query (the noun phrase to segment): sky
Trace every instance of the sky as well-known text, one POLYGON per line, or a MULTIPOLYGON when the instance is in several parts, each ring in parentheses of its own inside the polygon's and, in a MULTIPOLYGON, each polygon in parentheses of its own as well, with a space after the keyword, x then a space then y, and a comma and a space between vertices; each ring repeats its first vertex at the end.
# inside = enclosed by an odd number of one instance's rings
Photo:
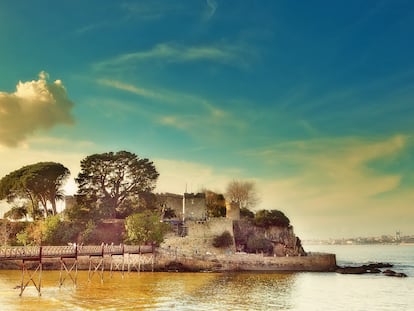
POLYGON ((408 0, 284 1, 227 0, 75 1, 26 1, 0 0, 0 178, 24 165, 52 160, 64 164, 73 173, 65 188, 69 195, 77 190, 73 179, 79 173, 81 160, 90 154, 126 150, 153 161, 160 175, 155 192, 197 192, 204 188, 223 193, 231 180, 254 181, 261 201, 254 209, 280 209, 287 215, 301 239, 394 235, 398 229, 404 235, 414 235, 414 163, 414 3, 408 0))

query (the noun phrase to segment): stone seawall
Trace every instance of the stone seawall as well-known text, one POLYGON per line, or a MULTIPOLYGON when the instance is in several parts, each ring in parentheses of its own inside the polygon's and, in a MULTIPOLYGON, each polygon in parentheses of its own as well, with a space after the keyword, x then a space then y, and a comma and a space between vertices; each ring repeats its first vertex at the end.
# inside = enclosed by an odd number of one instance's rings
POLYGON ((306 256, 276 257, 270 257, 257 254, 244 254, 236 253, 234 254, 211 256, 174 256, 166 254, 159 254, 155 259, 156 270, 179 271, 202 271, 206 270, 219 272, 234 271, 262 271, 275 272, 288 271, 331 272, 336 270, 336 258, 335 254, 313 253, 306 256))
POLYGON ((336 256, 333 254, 311 254, 307 256, 274 257, 268 257, 254 254, 232 255, 225 258, 220 258, 219 260, 223 266, 222 270, 251 271, 310 271, 319 272, 334 271, 336 268, 336 256))
MULTIPOLYGON (((236 253, 230 254, 194 256, 188 256, 162 252, 158 252, 154 258, 154 267, 152 265, 152 258, 151 254, 142 255, 141 260, 139 255, 126 256, 122 262, 122 256, 114 256, 112 259, 114 265, 120 265, 123 261, 126 269, 131 258, 136 265, 140 259, 142 263, 141 267, 142 271, 150 271, 154 268, 155 271, 191 271, 195 272, 206 271, 222 272, 239 271, 255 271, 282 272, 287 271, 329 272, 334 271, 337 267, 336 262, 336 258, 335 254, 314 253, 304 256, 278 257, 270 257, 257 254, 244 254, 236 253)), ((43 261, 43 269, 48 270, 58 270, 61 268, 59 259, 49 259, 43 261)), ((0 269, 21 269, 21 261, 5 261, 0 263, 0 269)), ((89 266, 89 259, 86 257, 79 257, 78 266, 78 270, 88 270, 89 266)), ((110 257, 105 256, 104 262, 105 270, 109 270, 111 263, 110 257)))

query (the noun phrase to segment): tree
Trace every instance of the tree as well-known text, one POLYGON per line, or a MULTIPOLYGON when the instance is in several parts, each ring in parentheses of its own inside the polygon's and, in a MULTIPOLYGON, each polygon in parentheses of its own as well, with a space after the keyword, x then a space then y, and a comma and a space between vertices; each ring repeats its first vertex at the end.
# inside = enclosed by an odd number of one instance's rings
POLYGON ((270 210, 272 211, 265 210, 261 210, 256 213, 254 221, 257 226, 267 228, 272 226, 287 227, 290 225, 290 221, 288 217, 282 212, 278 210, 270 210))
POLYGON ((4 212, 4 217, 9 219, 16 220, 27 218, 28 214, 28 210, 27 206, 23 205, 13 205, 12 208, 5 213, 4 212))
POLYGON ((256 191, 256 187, 254 182, 246 181, 240 181, 234 180, 229 183, 227 187, 225 196, 227 200, 236 202, 240 205, 240 209, 245 208, 251 208, 257 205, 259 198, 256 191))
POLYGON ((160 216, 157 212, 151 211, 144 211, 146 212, 136 213, 131 215, 126 218, 125 223, 127 238, 127 242, 138 244, 145 244, 149 242, 159 244, 163 241, 164 235, 170 228, 168 224, 160 221, 160 216))
POLYGON ((5 219, 0 219, 0 246, 8 245, 9 241, 9 237, 11 233, 10 224, 9 226, 9 221, 5 219))
POLYGON ((78 186, 78 194, 86 199, 87 202, 97 202, 96 208, 106 211, 102 214, 113 218, 116 217, 116 213, 122 210, 122 204, 136 200, 143 192, 151 192, 155 187, 156 181, 159 175, 153 163, 147 159, 141 159, 135 154, 125 151, 120 151, 116 153, 111 152, 91 155, 81 161, 81 171, 76 179, 78 186))
POLYGON ((40 162, 35 164, 25 166, 7 175, 0 180, 0 199, 6 199, 10 202, 21 200, 30 202, 30 209, 29 214, 35 219, 39 203, 43 208, 46 216, 48 213, 48 201, 50 204, 53 216, 57 213, 56 206, 56 201, 63 198, 63 194, 62 187, 64 182, 71 173, 66 167, 59 163, 51 162, 40 162))
POLYGON ((221 194, 218 194, 210 190, 206 189, 203 190, 206 199, 207 215, 210 217, 225 217, 226 215, 225 197, 221 194))
POLYGON ((255 215, 254 213, 247 208, 241 208, 240 211, 240 217, 243 218, 250 219, 254 219, 255 215))

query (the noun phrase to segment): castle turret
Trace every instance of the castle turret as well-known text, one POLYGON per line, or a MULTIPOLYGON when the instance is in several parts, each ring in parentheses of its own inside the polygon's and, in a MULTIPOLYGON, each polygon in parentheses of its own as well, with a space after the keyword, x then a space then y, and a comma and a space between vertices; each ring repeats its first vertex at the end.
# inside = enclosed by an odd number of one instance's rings
POLYGON ((229 202, 226 201, 226 218, 228 218, 232 220, 240 220, 240 208, 239 203, 233 201, 229 202))

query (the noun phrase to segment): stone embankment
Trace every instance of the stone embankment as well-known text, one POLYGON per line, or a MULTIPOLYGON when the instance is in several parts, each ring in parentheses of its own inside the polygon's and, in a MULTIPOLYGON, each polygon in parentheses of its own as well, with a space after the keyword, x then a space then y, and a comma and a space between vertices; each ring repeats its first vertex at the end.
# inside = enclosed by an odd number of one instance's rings
POLYGON ((275 272, 302 271, 325 272, 332 272, 337 268, 336 261, 336 256, 333 254, 317 253, 312 253, 306 256, 294 256, 276 257, 266 256, 258 254, 235 253, 212 255, 198 255, 186 256, 175 254, 170 252, 160 251, 156 258, 155 265, 155 270, 170 271, 213 271, 217 272, 236 271, 260 271, 275 272))
MULTIPOLYGON (((105 270, 109 270, 112 264, 119 267, 123 262, 126 270, 131 261, 136 266, 131 270, 137 270, 137 263, 141 261, 140 267, 141 271, 195 272, 229 272, 236 271, 279 272, 302 271, 327 272, 332 272, 337 268, 336 263, 336 258, 334 254, 312 253, 305 256, 289 256, 281 257, 265 256, 261 254, 232 253, 222 254, 196 254, 190 255, 171 251, 159 248, 153 258, 151 254, 137 255, 131 255, 124 258, 121 256, 105 256, 103 262, 105 270)), ((60 260, 48 258, 42 261, 44 270, 57 270, 61 269, 60 260)), ((22 262, 17 260, 0 262, 0 269, 21 269, 22 262)), ((78 270, 89 270, 89 257, 78 257, 78 270)))

